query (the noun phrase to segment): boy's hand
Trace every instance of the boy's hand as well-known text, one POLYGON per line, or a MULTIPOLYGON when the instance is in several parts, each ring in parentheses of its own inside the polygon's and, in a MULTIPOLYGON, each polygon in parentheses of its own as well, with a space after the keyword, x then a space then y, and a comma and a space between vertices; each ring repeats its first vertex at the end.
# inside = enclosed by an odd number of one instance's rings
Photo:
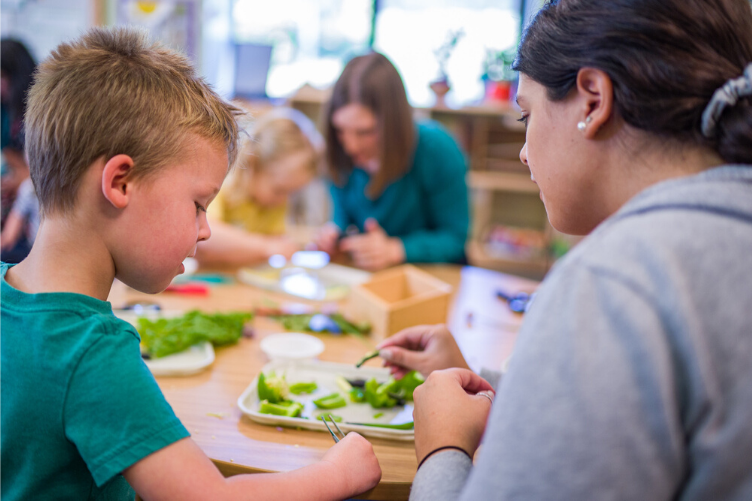
POLYGON ((338 240, 341 232, 340 228, 333 223, 327 223, 319 229, 314 238, 314 243, 318 249, 332 255, 336 252, 338 240))
POLYGON ((338 480, 342 482, 342 498, 348 498, 364 492, 376 486, 381 478, 382 472, 372 446, 367 440, 357 433, 351 431, 338 443, 333 446, 322 458, 322 462, 330 463, 332 468, 329 480, 333 481, 338 480))
POLYGON ((377 271, 401 263, 405 261, 405 250, 401 238, 390 238, 374 218, 369 218, 365 223, 365 233, 352 236, 343 239, 340 245, 340 250, 350 253, 355 265, 360 268, 371 271, 377 271))
POLYGON ((390 368, 392 374, 398 379, 404 376, 409 370, 416 370, 426 377, 436 370, 455 368, 470 369, 465 360, 451 333, 443 324, 430 326, 426 325, 408 328, 381 342, 377 347, 380 351, 380 357, 385 360, 384 365, 390 368))
POLYGON ((491 400, 494 394, 490 384, 472 371, 461 369, 450 369, 433 372, 414 392, 414 411, 416 455, 419 463, 429 453, 437 448, 450 445, 459 447, 472 457, 477 449, 484 431, 491 407, 491 400), (490 396, 477 395, 483 391, 490 396))

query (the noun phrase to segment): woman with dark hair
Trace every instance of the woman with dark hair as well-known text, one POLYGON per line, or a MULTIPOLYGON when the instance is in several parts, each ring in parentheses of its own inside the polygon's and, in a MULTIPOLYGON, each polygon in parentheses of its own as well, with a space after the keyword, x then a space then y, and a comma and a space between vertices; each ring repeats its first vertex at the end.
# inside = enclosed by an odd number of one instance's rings
POLYGON ((520 71, 518 99, 528 132, 520 157, 538 183, 552 226, 564 232, 589 235, 548 274, 525 317, 509 368, 493 394, 487 381, 467 369, 435 370, 467 366, 450 333, 441 326, 412 328, 382 343, 382 355, 397 373, 414 367, 431 376, 415 393, 415 443, 419 466, 410 499, 522 500, 752 500, 752 240, 752 10, 747 0, 556 0, 547 2, 524 33, 515 67, 520 71))
POLYGON ((340 250, 350 253, 356 266, 375 271, 404 262, 462 262, 469 224, 469 215, 465 158, 452 137, 434 122, 414 123, 401 78, 395 67, 382 54, 372 53, 351 59, 336 83, 326 110, 326 134, 328 162, 332 179, 333 221, 322 228, 316 240, 318 247, 330 253, 340 250), (348 229, 357 228, 359 234, 342 237, 348 229))

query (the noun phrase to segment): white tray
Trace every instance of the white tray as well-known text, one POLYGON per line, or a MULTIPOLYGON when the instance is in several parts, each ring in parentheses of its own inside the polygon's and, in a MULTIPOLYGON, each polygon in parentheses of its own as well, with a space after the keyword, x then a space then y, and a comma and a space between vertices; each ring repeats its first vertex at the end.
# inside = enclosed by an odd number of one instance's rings
POLYGON ((243 268, 238 271, 238 278, 241 282, 261 288, 278 292, 283 292, 295 296, 313 300, 326 301, 335 301, 346 298, 352 286, 368 281, 372 277, 370 273, 353 268, 335 264, 328 264, 320 269, 313 269, 294 267, 275 268, 265 265, 254 268, 243 268))
MULTIPOLYGON (((185 376, 195 374, 210 366, 215 361, 215 353, 211 342, 205 342, 192 346, 181 352, 158 358, 144 359, 144 362, 154 376, 185 376)), ((138 314, 128 311, 114 311, 117 317, 130 323, 136 327, 138 317, 144 317, 154 320, 158 318, 168 318, 183 315, 183 311, 170 311, 150 312, 138 314)))
POLYGON ((260 404, 257 392, 258 375, 238 399, 238 407, 252 420, 262 424, 327 431, 326 427, 320 419, 315 419, 316 414, 329 412, 343 418, 342 422, 337 423, 343 432, 355 431, 365 436, 405 441, 414 441, 414 430, 399 430, 350 424, 358 423, 400 424, 412 421, 413 404, 409 403, 389 409, 374 409, 367 403, 353 403, 346 394, 347 406, 329 411, 317 409, 313 403, 314 400, 335 392, 342 392, 335 382, 336 376, 343 376, 348 379, 366 379, 375 378, 381 383, 389 377, 389 369, 365 367, 358 369, 353 365, 314 361, 272 361, 261 370, 266 374, 273 371, 278 375, 285 374, 288 384, 316 381, 318 388, 313 394, 290 395, 290 398, 303 404, 304 408, 301 415, 309 418, 296 418, 258 413, 260 404), (378 413, 384 413, 379 419, 372 417, 378 413))

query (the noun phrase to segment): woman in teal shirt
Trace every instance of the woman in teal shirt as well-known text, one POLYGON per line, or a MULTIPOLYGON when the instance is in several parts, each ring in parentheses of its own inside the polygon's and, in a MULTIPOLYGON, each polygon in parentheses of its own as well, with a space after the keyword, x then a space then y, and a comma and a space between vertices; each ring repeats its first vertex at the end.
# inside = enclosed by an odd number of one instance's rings
POLYGON ((468 193, 465 178, 467 168, 465 157, 452 137, 435 122, 415 123, 399 73, 386 57, 376 52, 351 59, 336 83, 326 113, 327 153, 332 180, 333 220, 322 228, 317 237, 318 247, 330 253, 339 250, 349 252, 357 266, 370 270, 377 270, 404 262, 464 262, 464 249, 469 227, 468 193))

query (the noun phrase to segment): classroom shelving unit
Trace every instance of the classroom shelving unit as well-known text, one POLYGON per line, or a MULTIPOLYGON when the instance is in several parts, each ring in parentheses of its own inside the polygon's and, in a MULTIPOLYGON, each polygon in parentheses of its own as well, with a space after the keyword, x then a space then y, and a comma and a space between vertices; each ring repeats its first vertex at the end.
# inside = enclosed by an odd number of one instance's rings
POLYGON ((468 155, 469 165, 467 184, 471 191, 472 211, 472 227, 467 249, 468 261, 473 265, 541 279, 552 263, 548 250, 553 232, 548 222, 543 204, 539 197, 539 189, 531 180, 529 169, 519 160, 519 154, 525 140, 525 127, 516 121, 520 113, 509 104, 492 104, 487 106, 467 107, 459 109, 437 108, 416 109, 416 116, 435 120, 443 124, 454 135, 468 155), (537 251, 533 249, 501 252, 489 243, 489 236, 498 225, 511 231, 533 236, 539 246, 537 251))

